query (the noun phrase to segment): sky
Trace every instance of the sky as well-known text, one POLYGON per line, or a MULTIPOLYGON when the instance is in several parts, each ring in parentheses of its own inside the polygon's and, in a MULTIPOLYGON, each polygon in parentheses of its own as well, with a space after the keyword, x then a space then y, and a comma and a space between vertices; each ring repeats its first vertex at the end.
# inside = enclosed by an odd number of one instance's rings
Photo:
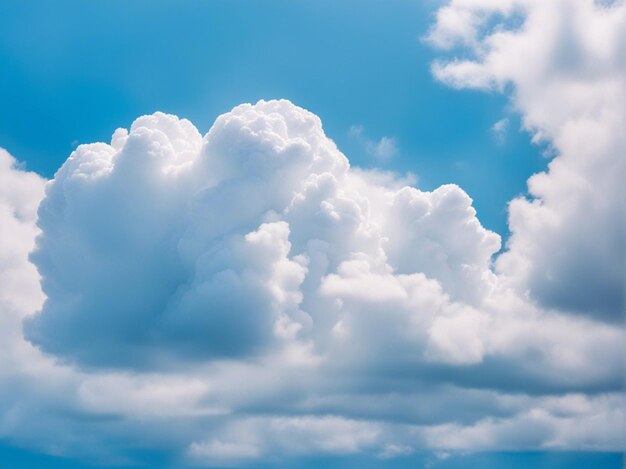
POLYGON ((624 275, 626 236, 623 177, 626 172, 626 3, 587 0, 257 1, 0 2, 0 310, 0 464, 13 468, 160 467, 578 468, 622 466, 626 444, 624 403, 624 275))
POLYGON ((283 97, 319 115, 327 133, 355 165, 415 174, 422 187, 430 190, 449 182, 461 184, 475 201, 484 224, 500 233, 506 233, 506 202, 526 190, 526 178, 547 165, 539 147, 532 145, 503 95, 455 91, 434 80, 428 65, 436 53, 422 40, 433 20, 435 2, 392 1, 388 2, 326 1, 309 2, 267 1, 156 2, 140 0, 131 2, 95 2, 63 1, 54 5, 43 2, 4 2, 0 33, 0 65, 5 72, 0 79, 0 137, 5 148, 25 162, 28 168, 50 178, 78 143, 106 140, 117 127, 129 125, 139 115, 162 111, 188 118, 206 133, 216 117, 241 103, 283 97), (362 128, 363 138, 377 143, 384 137, 394 139, 397 151, 393 158, 382 159, 368 151, 363 140, 351 136, 350 128, 362 128), (509 123, 495 136, 493 125, 503 120, 509 123), (40 138, 32 139, 33 125, 40 129, 40 138))

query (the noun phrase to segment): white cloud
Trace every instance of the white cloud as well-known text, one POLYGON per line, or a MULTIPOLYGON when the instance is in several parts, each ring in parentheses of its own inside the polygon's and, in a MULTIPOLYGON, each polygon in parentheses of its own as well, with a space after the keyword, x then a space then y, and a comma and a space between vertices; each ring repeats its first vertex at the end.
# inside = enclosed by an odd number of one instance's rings
MULTIPOLYGON (((621 147, 610 134, 612 119, 620 120, 618 107, 607 106, 607 121, 579 117, 561 124, 545 109, 534 108, 534 92, 517 92, 515 100, 529 127, 561 151, 547 174, 531 180, 532 201, 515 200, 511 207, 512 242, 493 268, 501 237, 481 226, 469 197, 460 187, 448 184, 427 193, 390 174, 357 170, 324 134, 318 117, 283 100, 241 105, 220 117, 204 137, 187 120, 159 113, 138 118, 129 129, 116 130, 111 142, 79 146, 48 185, 35 227, 35 210, 42 196, 42 179, 20 170, 5 152, 0 158, 0 240, 0 275, 15 283, 0 285, 0 357, 0 437, 41 450, 96 459, 125 458, 124 447, 159 448, 193 464, 223 465, 304 455, 363 453, 381 457, 401 456, 424 448, 439 451, 547 448, 621 450, 624 442, 616 436, 623 421, 622 381, 624 329, 596 315, 599 299, 592 297, 583 317, 570 314, 570 306, 554 296, 554 283, 533 284, 568 267, 563 288, 577 288, 592 275, 613 277, 613 268, 572 247, 598 246, 589 254, 611 252, 608 240, 624 241, 616 206, 599 180, 621 193, 612 172, 620 164, 613 156, 621 147), (40 230, 32 260, 40 272, 45 301, 28 255, 40 230), (597 138, 568 140, 591 128, 597 138), (566 259, 580 259, 586 269, 574 271, 566 259), (21 320, 26 317, 26 335, 40 350, 24 339, 21 320), (582 214, 599 226, 581 223, 582 214)), ((488 55, 505 30, 492 37, 474 29, 491 11, 486 1, 453 2, 446 26, 435 26, 432 42, 448 46, 458 39, 488 55)), ((456 74, 457 84, 473 84, 477 79, 456 74)), ((597 111, 594 104, 563 104, 597 111)), ((526 13, 517 3, 509 2, 511 11, 526 13)), ((597 98, 591 89, 585 99, 597 98)), ((553 100, 570 98, 557 93, 553 100)))
POLYGON ((352 125, 348 132, 348 136, 362 145, 366 153, 379 161, 379 162, 388 160, 397 155, 398 151, 397 141, 396 137, 384 136, 377 140, 373 140, 365 135, 364 127, 361 125, 352 125))
MULTIPOLYGON (((585 402, 590 406, 595 407, 595 412, 580 414, 556 414, 551 412, 544 406, 533 407, 521 412, 514 417, 501 419, 487 418, 468 426, 449 424, 432 427, 426 430, 426 436, 430 446, 451 450, 472 450, 514 449, 520 447, 550 449, 583 449, 601 451, 620 451, 623 444, 623 425, 626 417, 622 409, 616 407, 608 413, 601 403, 606 397, 585 402)), ((615 405, 619 405, 619 401, 623 400, 623 396, 612 396, 615 405)))
POLYGON ((390 459, 403 456, 410 455, 414 450, 409 446, 398 445, 392 443, 385 446, 383 450, 378 456, 382 459, 390 459))
POLYGON ((0 230, 0 302, 4 303, 6 308, 16 311, 28 311, 38 307, 42 299, 39 289, 37 273, 33 265, 28 262, 27 256, 32 247, 33 240, 38 231, 34 225, 38 205, 43 195, 43 187, 44 181, 34 173, 24 171, 19 168, 15 159, 4 150, 0 148, 0 217, 1 221, 0 230))
POLYGON ((547 171, 533 176, 529 181, 530 200, 519 198, 511 201, 509 224, 512 233, 507 252, 498 258, 498 271, 522 292, 527 291, 544 305, 617 322, 623 317, 623 274, 626 225, 623 209, 626 142, 623 129, 626 125, 626 54, 623 45, 626 41, 626 6, 622 1, 604 5, 591 0, 549 1, 514 0, 502 2, 475 0, 454 0, 440 9, 428 39, 435 45, 446 48, 463 45, 461 54, 466 57, 468 48, 472 58, 448 58, 432 65, 435 76, 451 86, 501 90, 511 86, 514 107, 522 114, 524 125, 537 140, 546 140, 553 146, 557 155, 551 162, 547 171))
POLYGON ((395 137, 388 137, 384 136, 377 142, 373 142, 366 147, 367 151, 374 156, 379 159, 389 159, 397 154, 398 150, 395 137))
POLYGON ((289 346, 291 342, 314 340, 316 354, 333 344, 329 334, 334 327, 348 322, 351 315, 336 303, 352 297, 364 306, 396 300, 400 322, 415 315, 414 307, 425 301, 419 327, 432 327, 432 348, 448 340, 450 345, 428 354, 445 360, 448 353, 458 356, 451 361, 480 361, 482 347, 474 336, 463 335, 475 349, 466 359, 467 348, 443 333, 434 311, 448 309, 448 297, 478 305, 494 287, 495 278, 490 269, 490 258, 500 247, 499 237, 480 226, 469 197, 457 186, 444 186, 430 193, 411 188, 380 187, 367 173, 352 173, 344 156, 323 133, 319 118, 284 101, 241 106, 220 117, 203 140, 188 121, 162 114, 140 117, 128 131, 116 131, 112 144, 80 145, 48 186, 38 223, 42 230, 33 259, 39 270, 47 300, 41 312, 27 322, 27 336, 44 350, 82 364, 127 367, 159 367, 162 360, 197 360, 247 356, 289 346))
POLYGON ((492 134, 497 143, 503 143, 506 139, 506 134, 508 130, 509 124, 509 118, 503 118, 494 123, 491 129, 492 134))

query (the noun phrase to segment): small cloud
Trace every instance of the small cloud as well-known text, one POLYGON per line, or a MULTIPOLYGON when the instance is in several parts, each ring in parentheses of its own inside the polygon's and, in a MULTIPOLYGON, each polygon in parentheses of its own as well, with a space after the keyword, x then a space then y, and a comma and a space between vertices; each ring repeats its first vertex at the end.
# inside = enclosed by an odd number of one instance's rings
POLYGON ((371 155, 378 159, 385 160, 389 159, 396 155, 398 151, 395 137, 388 137, 384 136, 377 142, 369 142, 366 146, 366 151, 371 155))
POLYGON ((367 154, 379 160, 388 160, 395 156, 398 152, 397 141, 395 137, 384 136, 378 140, 371 139, 365 135, 364 128, 362 125, 352 125, 348 131, 348 136, 352 139, 360 143, 364 148, 367 154))
POLYGON ((257 458, 260 454, 260 450, 254 445, 244 442, 224 442, 216 440, 206 443, 192 443, 189 448, 187 453, 192 460, 203 461, 209 463, 215 463, 219 462, 224 463, 230 461, 240 461, 257 458))
POLYGON ((503 118, 498 121, 491 126, 491 131, 493 136, 496 141, 501 144, 505 142, 508 129, 509 125, 509 118, 503 118))
POLYGON ((354 125, 349 128, 348 132, 348 136, 353 139, 359 139, 363 138, 364 131, 364 127, 361 125, 354 125))
POLYGON ((425 469, 432 469, 440 465, 439 464, 439 463, 448 459, 451 457, 451 453, 443 451, 438 451, 433 454, 433 457, 428 459, 425 465, 425 469))
POLYGON ((387 444, 379 455, 379 459, 390 459, 403 456, 406 456, 414 452, 411 447, 404 445, 391 444, 387 444))

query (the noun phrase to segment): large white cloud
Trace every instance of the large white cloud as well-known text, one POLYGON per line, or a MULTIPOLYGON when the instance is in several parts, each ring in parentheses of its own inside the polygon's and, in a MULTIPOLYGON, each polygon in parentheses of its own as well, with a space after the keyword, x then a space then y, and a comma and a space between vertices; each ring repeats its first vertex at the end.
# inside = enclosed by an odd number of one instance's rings
POLYGON ((524 291, 546 305, 613 321, 622 320, 626 232, 624 175, 626 171, 626 140, 623 130, 626 126, 626 7, 623 1, 604 3, 589 0, 566 0, 539 2, 524 0, 494 2, 475 0, 455 0, 440 9, 428 39, 436 45, 447 49, 462 46, 460 57, 435 62, 433 69, 436 77, 452 86, 485 89, 512 89, 514 105, 522 114, 525 127, 533 133, 535 139, 550 142, 556 155, 547 171, 533 176, 528 183, 531 199, 519 198, 511 201, 509 225, 512 233, 507 252, 498 259, 498 270, 524 291))
MULTIPOLYGON (((481 227, 468 196, 457 186, 445 186, 429 194, 409 187, 395 189, 374 183, 368 175, 349 171, 347 160, 324 134, 317 117, 284 101, 241 106, 220 117, 203 140, 189 122, 162 114, 139 118, 128 132, 117 130, 111 145, 99 144, 79 146, 48 186, 37 225, 43 230, 32 258, 39 269, 47 298, 42 312, 28 322, 28 336, 47 351, 87 364, 122 365, 161 360, 163 354, 200 358, 250 355, 289 340, 317 338, 321 347, 341 325, 341 317, 347 313, 336 303, 345 292, 364 295, 359 282, 372 281, 367 291, 382 298, 363 297, 367 303, 398 301, 403 304, 412 290, 433 296, 424 306, 423 323, 413 339, 425 334, 439 304, 447 302, 446 295, 475 304, 480 303, 495 281, 489 267, 491 255, 500 248, 499 237, 481 227), (410 275, 418 273, 423 276, 397 285, 397 274, 410 275)), ((457 345, 455 361, 465 361, 463 345, 457 345)), ((416 314, 415 307, 405 306, 400 318, 416 314)), ((435 341, 446 339, 437 328, 435 341)))
POLYGON ((363 453, 387 459, 420 450, 452 451, 555 448, 623 451, 623 328, 616 324, 615 295, 621 295, 620 247, 625 241, 620 201, 624 140, 615 130, 624 123, 623 88, 597 83, 623 83, 623 52, 617 40, 625 8, 617 3, 608 9, 583 2, 490 2, 466 0, 442 7, 429 39, 439 46, 451 47, 461 41, 477 57, 467 62, 439 62, 435 74, 454 86, 514 87, 514 102, 536 137, 549 140, 557 153, 548 171, 530 179, 531 198, 511 202, 511 241, 499 257, 500 237, 481 226, 469 196, 455 184, 424 192, 391 174, 356 169, 325 135, 318 117, 284 100, 242 105, 219 117, 205 137, 187 120, 160 113, 138 118, 129 130, 117 129, 110 144, 80 145, 44 189, 44 180, 19 168, 6 151, 0 154, 0 438, 51 453, 79 456, 102 462, 128 462, 128 448, 160 448, 181 464, 228 465, 306 455, 363 453), (579 30, 586 19, 602 31, 602 40, 579 30), (561 32, 577 38, 563 54, 561 32), (589 74, 592 55, 604 65, 589 74), (538 57, 526 64, 525 46, 538 57), (504 22, 492 31, 493 13, 504 22), (546 47, 532 46, 539 35, 546 47), (569 15, 555 14, 569 6, 569 15))
MULTIPOLYGON (((393 175, 355 170, 327 137, 316 117, 284 100, 240 106, 220 117, 205 138, 187 121, 163 114, 140 117, 128 131, 117 130, 111 144, 81 145, 48 184, 38 217, 39 234, 32 258, 40 273, 46 299, 42 309, 36 273, 26 257, 35 237, 34 210, 41 195, 42 180, 9 166, 2 170, 12 181, 33 181, 34 188, 20 183, 32 202, 18 254, 20 272, 30 272, 26 298, 2 351, 14 360, 2 390, 5 417, 0 425, 1 434, 23 444, 58 452, 124 462, 121 440, 167 449, 190 463, 220 464, 321 453, 342 454, 364 452, 386 458, 422 449, 496 449, 502 447, 619 448, 619 442, 604 437, 617 429, 621 417, 609 418, 620 406, 622 329, 540 308, 510 287, 508 279, 492 271, 492 256, 500 249, 500 237, 481 227, 469 198, 458 186, 448 185, 429 193, 407 186, 393 175), (582 434, 566 431, 572 418, 591 418, 599 412, 607 418, 582 434), (565 411, 549 399, 575 400, 580 408, 565 411), (26 317, 26 335, 44 354, 24 339, 19 318, 26 317), (65 433, 47 437, 58 424, 68 428, 65 433), (538 436, 528 440, 528 428, 542 428, 538 436), (151 422, 176 421, 176 426, 151 426, 151 422), (42 392, 40 382, 55 383, 42 392)), ((15 201, 7 199, 7 211, 13 215, 15 201)))
POLYGON ((500 286, 501 281, 490 269, 491 256, 500 249, 500 238, 480 226, 468 195, 452 184, 427 193, 348 168, 347 160, 324 134, 318 118, 284 100, 240 106, 219 118, 203 140, 188 121, 162 114, 137 119, 128 132, 117 130, 112 143, 79 146, 49 184, 39 212, 40 235, 32 258, 41 275, 46 301, 41 312, 27 320, 26 336, 47 352, 79 364, 156 370, 168 363, 257 356, 297 347, 308 350, 308 361, 339 361, 348 368, 358 361, 375 369, 393 358, 400 373, 411 367, 482 364, 487 359, 524 362, 524 355, 535 352, 539 370, 519 369, 519 376, 530 374, 544 382, 614 387, 614 371, 619 365, 611 350, 620 339, 619 331, 604 326, 543 313, 500 286), (578 371, 576 377, 554 372, 561 367, 578 371), (560 328, 559 336, 541 330, 549 324, 560 328))

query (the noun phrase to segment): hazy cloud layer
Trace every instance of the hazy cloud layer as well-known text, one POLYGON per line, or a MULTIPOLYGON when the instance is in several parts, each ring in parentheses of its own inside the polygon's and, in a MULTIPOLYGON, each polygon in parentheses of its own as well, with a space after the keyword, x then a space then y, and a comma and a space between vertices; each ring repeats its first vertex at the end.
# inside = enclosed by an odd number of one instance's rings
POLYGON ((456 185, 444 185, 429 193, 410 186, 393 174, 351 168, 314 115, 284 100, 244 104, 219 117, 205 137, 187 120, 160 113, 138 118, 129 129, 117 129, 110 142, 79 146, 44 189, 44 180, 19 168, 4 150, 0 157, 0 437, 37 450, 110 462, 128 462, 127 448, 158 448, 171 453, 182 464, 240 464, 312 454, 368 454, 380 458, 400 457, 418 450, 449 451, 556 448, 624 451, 623 328, 618 322, 621 310, 624 228, 622 188, 624 103, 623 35, 624 5, 601 7, 589 2, 490 2, 465 0, 442 7, 429 39, 445 49, 461 44, 477 55, 473 61, 440 61, 433 67, 437 77, 457 87, 512 87, 514 103, 536 138, 549 140, 556 153, 547 172, 529 179, 530 199, 515 199, 510 206, 511 241, 500 256, 501 237, 481 226, 469 196, 456 185), (569 59, 564 64, 561 34, 545 34, 567 29, 569 59), (601 41, 582 26, 602 32, 601 41))

